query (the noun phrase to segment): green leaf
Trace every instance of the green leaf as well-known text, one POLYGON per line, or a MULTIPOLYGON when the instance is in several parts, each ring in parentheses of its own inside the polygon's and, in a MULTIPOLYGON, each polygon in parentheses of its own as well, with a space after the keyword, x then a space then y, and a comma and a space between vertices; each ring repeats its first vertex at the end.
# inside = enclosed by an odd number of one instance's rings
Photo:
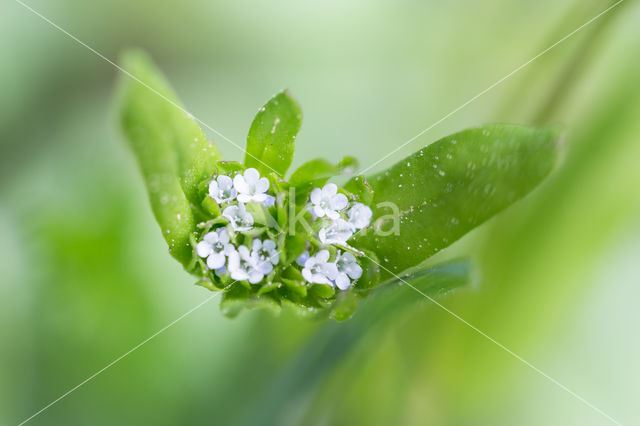
POLYGON ((281 287, 282 284, 280 282, 273 281, 269 282, 268 282, 262 286, 259 290, 257 294, 260 295, 268 293, 277 289, 281 287))
POLYGON ((374 191, 374 226, 365 234, 357 237, 352 246, 373 250, 381 261, 383 278, 420 263, 530 192, 551 172, 557 157, 557 148, 560 132, 555 128, 537 128, 513 125, 490 125, 463 131, 444 138, 422 149, 386 170, 367 179, 374 191), (396 224, 398 232, 391 232, 396 224), (391 204, 398 210, 396 215, 391 204))
POLYGON ((359 262, 363 270, 361 277, 356 281, 355 287, 360 290, 369 289, 375 287, 378 283, 381 275, 380 266, 380 262, 375 253, 368 250, 364 252, 364 256, 359 257, 359 262))
MULTIPOLYGON (((375 288, 373 296, 364 302, 352 319, 343 323, 328 322, 322 325, 307 341, 300 349, 263 388, 256 391, 264 398, 254 398, 249 401, 245 417, 238 423, 247 424, 277 424, 282 412, 273 409, 281 400, 292 400, 303 392, 316 388, 338 364, 352 353, 370 333, 379 332, 378 325, 390 323, 395 315, 404 313, 410 307, 418 303, 425 303, 425 298, 409 287, 398 288, 391 283, 375 288)), ((470 266, 465 260, 457 260, 434 266, 423 271, 419 282, 412 282, 415 286, 429 296, 436 296, 445 290, 460 287, 469 282, 470 266)), ((338 303, 331 314, 338 322, 349 318, 356 306, 357 296, 348 292, 343 292, 338 295, 338 303)), ((296 305, 291 306, 305 315, 306 311, 296 305)))
MULTIPOLYGON (((380 290, 397 286, 407 286, 409 283, 409 289, 413 291, 418 290, 429 296, 438 296, 465 285, 469 283, 471 274, 472 267, 469 261, 465 259, 454 259, 440 264, 410 271, 401 275, 397 278, 392 278, 380 286, 380 290)), ((398 296, 398 301, 393 303, 408 303, 412 297, 402 296, 398 296)))
POLYGON ((338 164, 334 165, 323 159, 316 159, 306 162, 293 172, 289 180, 289 184, 296 189, 296 203, 305 203, 309 194, 313 188, 323 186, 330 178, 335 176, 353 173, 358 166, 357 160, 353 157, 344 157, 338 164))
POLYGON ((353 157, 344 157, 338 164, 334 165, 324 159, 316 159, 306 162, 293 172, 289 180, 290 185, 298 187, 305 185, 320 186, 324 184, 331 177, 343 174, 347 174, 351 171, 355 170, 358 166, 357 160, 353 157))
POLYGON ((220 161, 216 163, 216 167, 218 174, 224 174, 229 175, 244 171, 244 167, 241 163, 234 161, 220 161))
POLYGON ((221 214, 220 208, 218 204, 214 199, 207 195, 201 204, 202 207, 211 217, 216 218, 220 216, 221 214))
POLYGON ((321 298, 327 298, 332 297, 335 293, 335 289, 331 286, 327 284, 312 284, 311 286, 311 290, 313 294, 321 298))
POLYGON ((129 51, 122 58, 123 67, 143 83, 126 76, 121 80, 121 121, 124 132, 138 160, 146 185, 154 214, 162 230, 163 236, 169 245, 171 254, 186 267, 190 262, 193 254, 188 235, 195 229, 196 222, 190 204, 200 205, 198 184, 212 175, 219 155, 215 147, 206 137, 195 121, 185 113, 171 88, 147 56, 139 52, 129 51))
POLYGON ((293 158, 296 136, 300 128, 302 115, 300 107, 286 90, 277 94, 266 103, 259 111, 254 119, 248 134, 245 161, 245 166, 257 168, 263 176, 273 171, 282 178, 290 166, 293 158))
POLYGON ((284 263, 288 265, 295 261, 304 251, 306 246, 306 240, 304 236, 297 234, 292 235, 286 235, 285 240, 286 250, 284 263))
POLYGON ((356 293, 349 291, 344 292, 340 292, 337 296, 336 300, 334 303, 330 316, 337 321, 341 322, 346 320, 352 317, 355 312, 357 308, 358 302, 358 297, 356 293))
POLYGON ((285 278, 281 278, 281 280, 289 290, 299 296, 304 297, 307 295, 307 288, 304 284, 304 281, 299 281, 285 278))
POLYGON ((248 300, 251 296, 251 291, 239 283, 238 282, 222 295, 220 306, 220 311, 226 316, 230 318, 236 317, 246 306, 248 300))
POLYGON ((367 205, 371 205, 373 198, 374 193, 372 188, 369 184, 364 176, 355 176, 344 185, 344 189, 354 196, 355 196, 358 201, 367 205))

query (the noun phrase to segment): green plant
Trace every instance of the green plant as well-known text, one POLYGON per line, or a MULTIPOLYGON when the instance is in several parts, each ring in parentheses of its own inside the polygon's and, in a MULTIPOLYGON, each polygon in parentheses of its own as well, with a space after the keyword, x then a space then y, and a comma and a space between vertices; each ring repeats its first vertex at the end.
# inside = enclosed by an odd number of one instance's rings
POLYGON ((172 254, 189 272, 199 277, 198 284, 211 290, 224 292, 220 308, 233 317, 244 307, 266 307, 278 312, 286 304, 304 316, 328 316, 341 320, 351 317, 360 298, 399 279, 399 275, 411 271, 403 280, 418 280, 425 273, 417 267, 425 260, 534 189, 554 168, 560 132, 555 128, 537 128, 514 125, 496 124, 465 130, 442 139, 422 149, 393 166, 372 176, 354 175, 358 162, 350 156, 335 165, 321 159, 310 160, 286 178, 293 156, 296 139, 301 123, 301 109, 287 91, 278 93, 260 109, 249 130, 244 162, 224 161, 191 116, 178 107, 177 97, 144 54, 130 52, 123 57, 124 67, 146 84, 130 79, 123 80, 122 125, 140 164, 154 213, 172 254), (351 176, 341 188, 328 181, 335 176, 351 176))

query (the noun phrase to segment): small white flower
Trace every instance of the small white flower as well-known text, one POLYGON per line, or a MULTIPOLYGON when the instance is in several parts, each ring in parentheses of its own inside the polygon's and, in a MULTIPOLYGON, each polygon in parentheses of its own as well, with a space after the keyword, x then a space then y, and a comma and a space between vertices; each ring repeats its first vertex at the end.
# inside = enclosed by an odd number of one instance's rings
POLYGON ((233 201, 237 195, 237 190, 234 188, 233 181, 229 176, 223 175, 219 175, 216 179, 211 181, 209 185, 209 194, 217 203, 221 203, 233 201))
POLYGON ((336 265, 328 262, 330 255, 328 250, 321 250, 314 256, 308 258, 305 263, 302 273, 303 277, 310 283, 316 283, 334 285, 333 280, 335 280, 338 274, 338 271, 336 265))
POLYGON ((350 279, 356 280, 362 276, 362 268, 357 262, 355 256, 351 253, 347 252, 343 253, 339 252, 335 261, 338 273, 335 279, 335 283, 339 289, 344 290, 348 289, 352 283, 350 279))
POLYGON ((267 200, 268 195, 265 193, 269 188, 269 182, 267 178, 260 178, 259 172, 254 168, 245 169, 244 175, 240 174, 236 175, 233 180, 235 188, 238 192, 238 201, 242 203, 255 202, 261 203, 267 200))
POLYGON ((252 257, 248 247, 244 246, 240 246, 237 251, 232 252, 229 256, 228 270, 232 279, 240 281, 248 281, 252 284, 255 284, 263 280, 264 276, 256 267, 255 257, 252 257))
POLYGON ((275 203, 276 198, 275 197, 270 195, 266 195, 266 198, 262 203, 264 206, 269 207, 273 206, 275 203))
POLYGON ((264 274, 268 274, 273 270, 273 266, 278 264, 279 260, 279 254, 276 248, 276 243, 269 239, 262 241, 258 239, 254 239, 252 245, 252 251, 251 255, 255 262, 257 270, 264 274))
POLYGON ((203 240, 198 243, 196 247, 196 251, 199 256, 207 259, 206 263, 209 268, 215 270, 224 266, 226 258, 234 249, 233 245, 229 241, 229 236, 225 228, 220 230, 210 232, 204 235, 203 240))
POLYGON ((345 244, 348 239, 353 235, 353 230, 352 225, 348 222, 342 219, 337 219, 331 223, 328 227, 320 229, 318 235, 320 241, 324 244, 345 244))
POLYGON ((240 203, 239 205, 235 206, 229 206, 223 210, 222 215, 229 220, 234 230, 239 231, 245 231, 250 230, 254 223, 254 219, 251 213, 247 212, 246 208, 244 204, 240 203))
POLYGON ((341 216, 337 213, 347 207, 348 203, 347 197, 343 194, 337 192, 337 185, 330 183, 325 185, 322 189, 318 188, 314 188, 310 194, 310 198, 312 205, 311 210, 316 217, 322 217, 326 216, 332 219, 337 219, 341 216))
POLYGON ((354 229, 361 229, 369 226, 372 216, 372 210, 367 206, 361 203, 356 203, 349 209, 348 214, 349 222, 354 229))
POLYGON ((300 266, 304 267, 305 264, 308 259, 309 259, 310 255, 308 251, 304 251, 296 260, 296 263, 300 266))

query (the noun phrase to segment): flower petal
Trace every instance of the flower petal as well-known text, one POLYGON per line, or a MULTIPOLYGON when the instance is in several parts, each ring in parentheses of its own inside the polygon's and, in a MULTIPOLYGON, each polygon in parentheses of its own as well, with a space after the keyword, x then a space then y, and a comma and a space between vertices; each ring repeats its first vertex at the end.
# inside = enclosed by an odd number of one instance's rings
POLYGON ((326 276, 331 280, 335 280, 339 273, 337 267, 335 263, 326 263, 324 266, 323 271, 326 276))
POLYGON ((346 269, 346 273, 353 279, 358 279, 362 276, 362 272, 363 272, 362 268, 359 264, 355 263, 351 263, 346 269))
POLYGON ((229 206, 223 210, 222 215, 227 218, 231 221, 234 222, 238 214, 238 210, 239 210, 238 206, 229 206))
POLYGON ((321 228, 318 234, 318 236, 322 244, 328 244, 329 242, 326 235, 327 231, 325 228, 321 228))
POLYGON ((332 183, 329 183, 325 185, 322 190, 323 195, 330 196, 332 196, 336 194, 338 189, 336 184, 332 183))
POLYGON ((223 266, 225 263, 226 258, 224 254, 220 253, 212 253, 207 259, 207 265, 209 268, 214 270, 219 268, 223 266))
POLYGON ((248 260, 250 257, 250 253, 249 248, 243 245, 238 248, 238 252, 241 258, 246 259, 248 260))
POLYGON ((258 180, 255 186, 255 188, 256 192, 261 193, 262 193, 266 192, 269 188, 269 181, 267 178, 263 177, 258 180))
POLYGON ((304 267, 306 262, 309 258, 309 253, 308 251, 304 251, 296 260, 296 263, 300 266, 304 267))
POLYGON ((219 233, 218 241, 226 245, 229 243, 230 239, 230 238, 229 234, 227 230, 223 228, 219 233))
POLYGON ((247 203, 252 201, 252 197, 251 196, 246 194, 247 193, 240 193, 237 197, 238 201, 242 203, 247 203))
POLYGON ((254 168, 250 168, 245 170, 244 175, 244 179, 249 186, 254 185, 257 183, 260 177, 258 170, 254 168))
POLYGON ((228 256, 228 267, 229 271, 231 271, 239 268, 240 258, 239 254, 238 252, 234 250, 234 251, 230 252, 228 256))
POLYGON ((267 261, 260 261, 256 266, 256 270, 265 275, 270 273, 273 269, 273 265, 269 262, 267 261))
POLYGON ((345 195, 340 193, 341 194, 337 194, 331 198, 330 203, 329 202, 330 206, 333 210, 341 210, 347 207, 348 203, 348 199, 345 195))
POLYGON ((239 174, 234 177, 233 182, 234 182, 234 186, 238 192, 243 193, 248 193, 249 191, 249 187, 245 179, 242 175, 239 174))
POLYGON ((219 241, 219 237, 218 233, 214 231, 215 232, 208 232, 208 233, 204 235, 203 240, 210 244, 214 244, 219 241))
POLYGON ((221 189, 225 189, 223 190, 230 189, 233 185, 233 181, 229 176, 223 175, 221 175, 217 177, 217 182, 220 188, 221 189))
POLYGON ((312 210, 316 217, 321 217, 325 216, 325 210, 322 208, 318 206, 313 206, 312 210))
POLYGON ((313 204, 318 204, 321 202, 322 198, 322 189, 318 188, 314 188, 311 192, 310 195, 310 199, 313 204))
POLYGON ((333 220, 336 220, 340 218, 340 215, 336 211, 328 209, 322 211, 325 213, 327 217, 328 217, 333 220))
POLYGON ((212 180, 209 185, 209 195, 214 198, 217 197, 219 189, 218 187, 218 183, 214 180, 212 180))
POLYGON ((273 250, 276 246, 276 244, 273 240, 267 239, 264 242, 263 240, 262 246, 265 250, 269 251, 273 250))
POLYGON ((338 288, 342 290, 346 290, 347 289, 351 286, 351 282, 348 277, 346 273, 339 273, 335 279, 335 283, 338 288))
POLYGON ((270 195, 266 195, 266 197, 264 201, 262 201, 262 204, 267 207, 270 207, 274 205, 275 203, 275 197, 274 197, 270 195))
POLYGON ((315 259, 319 262, 327 262, 330 256, 330 254, 328 250, 321 250, 315 255, 315 259))
POLYGON ((264 202, 267 198, 268 197, 267 194, 262 193, 258 193, 256 194, 255 194, 251 197, 252 201, 259 203, 260 203, 264 202))
POLYGON ((236 269, 236 270, 231 271, 230 276, 231 274, 231 278, 237 281, 242 281, 247 280, 248 276, 245 271, 244 271, 240 269, 236 269))
POLYGON ((313 282, 313 277, 310 271, 310 270, 305 268, 305 269, 302 270, 302 274, 306 281, 309 282, 313 282))
POLYGON ((200 241, 196 246, 196 252, 198 256, 204 258, 208 256, 213 251, 211 245, 204 241, 200 241))
POLYGON ((315 283, 324 284, 328 284, 332 286, 333 288, 333 282, 330 280, 325 276, 321 274, 313 274, 310 282, 315 283))
POLYGON ((264 274, 256 270, 250 271, 248 279, 251 284, 255 284, 260 282, 264 278, 264 274))

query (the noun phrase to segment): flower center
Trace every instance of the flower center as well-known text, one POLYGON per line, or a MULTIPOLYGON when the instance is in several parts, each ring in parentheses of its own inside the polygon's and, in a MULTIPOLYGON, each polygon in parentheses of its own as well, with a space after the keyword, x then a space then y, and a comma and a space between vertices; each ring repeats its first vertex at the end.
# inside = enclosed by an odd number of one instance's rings
POLYGON ((246 272, 249 272, 251 268, 251 266, 249 262, 245 260, 241 259, 239 264, 240 268, 246 272))

